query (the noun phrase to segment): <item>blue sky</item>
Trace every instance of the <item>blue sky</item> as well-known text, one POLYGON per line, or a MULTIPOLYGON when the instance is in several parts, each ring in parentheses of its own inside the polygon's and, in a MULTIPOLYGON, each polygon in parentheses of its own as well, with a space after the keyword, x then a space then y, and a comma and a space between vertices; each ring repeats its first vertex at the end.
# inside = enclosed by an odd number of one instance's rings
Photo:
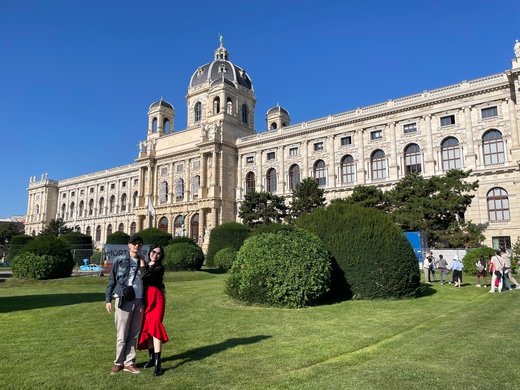
POLYGON ((174 105, 176 112, 174 127, 179 131, 186 127, 186 94, 190 77, 197 67, 211 61, 221 32, 232 62, 246 69, 253 81, 257 100, 255 121, 258 132, 265 130, 265 111, 278 103, 290 112, 293 124, 415 93, 502 72, 510 67, 515 39, 520 39, 520 0, 480 1, 376 1, 372 0, 298 1, 269 0, 232 2, 212 1, 130 1, 0 0, 0 131, 3 147, 0 156, 1 169, 0 218, 26 214, 28 178, 48 172, 49 178, 59 180, 130 163, 137 157, 138 141, 146 138, 148 105, 162 97, 174 105))

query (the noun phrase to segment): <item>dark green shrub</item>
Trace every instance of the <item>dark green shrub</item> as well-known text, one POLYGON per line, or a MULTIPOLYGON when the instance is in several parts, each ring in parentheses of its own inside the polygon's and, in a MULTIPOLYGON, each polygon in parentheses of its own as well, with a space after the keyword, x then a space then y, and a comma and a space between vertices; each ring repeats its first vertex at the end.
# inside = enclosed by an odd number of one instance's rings
POLYGON ((237 252, 235 249, 231 248, 224 248, 220 250, 219 250, 214 257, 214 261, 215 265, 216 266, 221 269, 228 270, 230 269, 237 256, 237 252))
POLYGON ((21 235, 17 235, 12 237, 11 241, 9 243, 8 249, 8 253, 6 259, 7 262, 11 262, 12 260, 27 243, 34 239, 34 237, 28 235, 22 234, 21 235))
POLYGON ((220 250, 227 247, 232 248, 238 251, 249 234, 250 230, 247 226, 236 222, 227 222, 211 230, 206 259, 206 265, 210 267, 214 266, 214 255, 220 250))
POLYGON ((301 307, 314 304, 330 290, 331 257, 321 240, 311 233, 300 230, 261 234, 252 236, 246 240, 239 251, 236 259, 231 268, 229 277, 226 282, 226 293, 232 297, 249 304, 263 304, 287 307, 301 307))
POLYGON ((83 259, 89 259, 93 253, 93 249, 92 240, 91 236, 86 235, 79 232, 71 232, 60 235, 60 238, 67 242, 70 246, 73 256, 74 263, 79 265, 83 265, 83 259))
POLYGON ((462 271, 466 274, 476 275, 477 270, 475 264, 480 257, 483 256, 487 264, 489 257, 495 255, 495 249, 484 246, 478 248, 470 249, 463 258, 462 261, 464 266, 462 271))
POLYGON ((163 247, 167 246, 171 243, 172 239, 172 235, 171 234, 156 228, 149 228, 145 229, 137 234, 143 238, 144 244, 150 244, 159 245, 163 247))
POLYGON ((38 279, 43 280, 52 278, 52 275, 56 273, 56 267, 60 266, 51 255, 39 255, 29 252, 24 253, 20 254, 13 259, 12 268, 13 276, 22 279, 38 279))
POLYGON ((106 240, 106 244, 127 244, 130 236, 127 233, 119 231, 117 231, 107 236, 106 240))
POLYGON ((175 237, 171 240, 170 244, 184 243, 188 243, 194 245, 198 245, 192 238, 185 236, 177 236, 179 237, 175 237))
POLYGON ((168 245, 165 249, 165 256, 163 262, 166 271, 191 271, 200 270, 201 267, 204 261, 204 255, 200 247, 187 243, 179 243, 168 245))
POLYGON ((97 264, 99 265, 101 263, 102 255, 101 251, 97 250, 95 250, 91 256, 90 259, 90 263, 93 264, 97 264))
POLYGON ((279 223, 272 223, 270 224, 265 224, 259 225, 252 230, 250 234, 251 235, 261 234, 266 233, 275 233, 281 231, 293 231, 294 229, 294 225, 285 224, 279 223))
POLYGON ((312 232, 320 237, 334 257, 338 266, 334 272, 340 272, 334 279, 336 292, 341 295, 345 290, 341 283, 343 277, 347 288, 352 294, 354 298, 361 299, 388 298, 400 298, 414 296, 420 285, 419 271, 416 258, 412 248, 398 227, 392 222, 390 218, 378 210, 364 208, 358 205, 351 205, 339 202, 324 209, 317 209, 312 213, 301 216, 296 225, 312 232))
MULTIPOLYGON (((21 264, 33 257, 30 256, 21 256, 29 253, 38 256, 38 266, 41 267, 40 261, 50 261, 50 264, 45 266, 45 272, 39 268, 38 274, 43 273, 45 277, 39 277, 42 279, 49 279, 70 277, 74 264, 69 244, 60 238, 50 235, 41 235, 27 243, 24 247, 13 260, 13 264, 18 263, 18 258, 22 259, 18 266, 22 270, 31 268, 25 268, 21 264)), ((18 277, 25 278, 31 277, 28 275, 24 275, 21 270, 18 277)))

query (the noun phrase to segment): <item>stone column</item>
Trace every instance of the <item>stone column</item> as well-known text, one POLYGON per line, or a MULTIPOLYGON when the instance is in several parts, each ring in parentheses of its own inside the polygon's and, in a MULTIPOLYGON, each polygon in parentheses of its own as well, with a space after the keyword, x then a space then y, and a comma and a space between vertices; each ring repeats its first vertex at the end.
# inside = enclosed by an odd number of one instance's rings
POLYGON ((514 102, 511 98, 508 98, 507 101, 510 120, 511 132, 512 150, 516 151, 520 149, 520 144, 519 140, 520 138, 518 120, 517 112, 517 108, 514 102))
POLYGON ((279 156, 280 166, 280 171, 278 174, 277 181, 278 179, 277 192, 283 194, 284 194, 286 190, 286 175, 284 163, 285 159, 284 152, 284 146, 282 145, 283 146, 279 146, 277 152, 279 156))
POLYGON ((470 169, 474 170, 476 167, 476 156, 474 146, 473 131, 472 127, 471 112, 471 107, 464 107, 465 123, 466 143, 467 149, 465 155, 466 155, 465 159, 464 168, 466 169, 470 169))
POLYGON ((397 144, 397 140, 396 127, 395 122, 388 123, 389 129, 389 134, 391 138, 391 159, 389 169, 389 178, 393 180, 399 180, 399 168, 398 159, 397 144))
POLYGON ((336 175, 335 152, 335 135, 331 135, 327 137, 328 154, 329 164, 326 164, 330 167, 327 170, 327 187, 332 188, 336 188, 336 179, 337 175, 336 175))
POLYGON ((302 162, 303 160, 300 178, 301 179, 308 177, 311 177, 309 170, 308 163, 308 141, 304 140, 301 145, 302 153, 302 162))
MULTIPOLYGON (((367 162, 365 158, 364 151, 364 129, 356 130, 357 135, 356 140, 358 140, 358 158, 359 164, 358 162, 356 177, 358 185, 362 185, 366 184, 366 172, 365 167, 367 162)), ((370 158, 368 155, 368 163, 370 163, 370 158)))
POLYGON ((191 170, 191 163, 190 159, 186 159, 185 162, 186 166, 185 171, 185 186, 184 201, 188 201, 192 198, 190 196, 192 188, 191 187, 191 176, 190 178, 191 170))
POLYGON ((426 148, 424 156, 425 159, 424 164, 424 172, 431 175, 435 174, 435 161, 433 157, 433 142, 431 124, 431 115, 428 114, 424 116, 424 123, 426 143, 426 148))

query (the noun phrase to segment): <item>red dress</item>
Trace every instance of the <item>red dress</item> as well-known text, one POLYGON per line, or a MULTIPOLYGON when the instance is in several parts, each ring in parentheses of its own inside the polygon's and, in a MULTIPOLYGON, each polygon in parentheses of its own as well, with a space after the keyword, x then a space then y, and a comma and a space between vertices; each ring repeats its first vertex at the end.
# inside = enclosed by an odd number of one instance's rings
POLYGON ((149 348, 148 344, 148 340, 154 337, 160 340, 165 344, 168 340, 168 335, 162 323, 164 317, 165 307, 165 299, 162 287, 162 281, 164 270, 162 266, 157 266, 150 270, 146 270, 143 276, 143 281, 145 285, 143 322, 141 332, 139 337, 138 346, 138 350, 145 350, 149 348))

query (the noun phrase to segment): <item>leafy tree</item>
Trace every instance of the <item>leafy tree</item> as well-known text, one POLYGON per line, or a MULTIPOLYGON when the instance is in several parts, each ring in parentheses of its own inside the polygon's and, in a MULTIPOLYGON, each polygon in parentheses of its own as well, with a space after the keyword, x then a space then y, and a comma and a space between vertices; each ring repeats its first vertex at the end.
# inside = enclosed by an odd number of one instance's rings
POLYGON ((519 266, 520 264, 520 238, 518 238, 516 242, 513 244, 512 251, 511 262, 512 260, 512 266, 513 268, 519 266))
POLYGON ((259 225, 273 223, 280 223, 288 216, 288 208, 285 203, 285 198, 273 194, 268 192, 250 192, 245 195, 245 199, 240 206, 239 212, 239 216, 247 226, 253 228, 259 225))
POLYGON ((325 206, 324 190, 320 188, 316 180, 309 177, 298 183, 292 193, 292 199, 290 207, 291 218, 295 220, 303 213, 310 213, 316 208, 325 206))
POLYGON ((354 187, 352 193, 349 197, 341 199, 336 199, 332 200, 331 204, 336 202, 351 204, 358 204, 366 208, 375 208, 384 211, 388 208, 388 203, 384 193, 381 189, 375 186, 367 186, 359 185, 354 187))
POLYGON ((55 219, 51 219, 51 220, 48 225, 44 228, 40 234, 43 235, 50 235, 58 237, 62 234, 68 233, 73 231, 73 228, 70 228, 66 226, 66 224, 62 218, 57 218, 55 219))
POLYGON ((10 242, 14 236, 23 233, 23 229, 20 229, 20 225, 14 222, 8 222, 8 223, 0 225, 0 244, 7 243, 5 242, 10 242))

